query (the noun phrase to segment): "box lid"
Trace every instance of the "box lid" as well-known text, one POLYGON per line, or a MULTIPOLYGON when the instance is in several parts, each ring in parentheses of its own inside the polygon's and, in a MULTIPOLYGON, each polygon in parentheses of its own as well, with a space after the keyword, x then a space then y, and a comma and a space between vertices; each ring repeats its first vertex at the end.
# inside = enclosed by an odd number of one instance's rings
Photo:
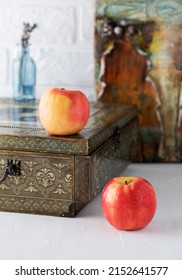
POLYGON ((42 126, 39 120, 38 113, 38 101, 35 103, 18 103, 14 102, 10 99, 0 99, 0 150, 16 150, 23 151, 46 152, 56 153, 77 154, 88 155, 90 154, 113 136, 117 126, 121 128, 128 124, 131 120, 135 118, 137 114, 137 110, 135 106, 131 105, 125 105, 109 103, 95 102, 90 102, 91 108, 90 116, 86 126, 80 133, 68 136, 54 136, 49 134, 42 126))

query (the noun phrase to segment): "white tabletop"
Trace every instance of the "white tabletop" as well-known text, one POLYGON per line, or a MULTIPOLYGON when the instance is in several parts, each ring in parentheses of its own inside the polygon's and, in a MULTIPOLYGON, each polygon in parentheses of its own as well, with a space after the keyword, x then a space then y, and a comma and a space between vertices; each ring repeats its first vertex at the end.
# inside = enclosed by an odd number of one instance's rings
POLYGON ((110 259, 114 260, 119 259, 131 260, 144 259, 182 259, 182 164, 130 164, 126 170, 122 172, 122 176, 129 175, 143 177, 150 181, 156 191, 158 202, 157 211, 154 218, 150 224, 142 230, 129 232, 115 229, 107 222, 102 213, 100 202, 101 196, 97 197, 90 203, 74 218, 67 218, 36 215, 0 212, 0 259, 5 260, 12 259, 33 260, 37 259, 41 260, 58 260, 99 259, 110 259))

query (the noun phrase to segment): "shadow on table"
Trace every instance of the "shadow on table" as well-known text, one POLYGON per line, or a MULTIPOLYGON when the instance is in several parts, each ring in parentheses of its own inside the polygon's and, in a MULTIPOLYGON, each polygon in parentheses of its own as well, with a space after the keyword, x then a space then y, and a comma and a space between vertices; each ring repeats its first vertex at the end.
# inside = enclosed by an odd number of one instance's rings
POLYGON ((181 235, 182 237, 182 219, 171 219, 170 221, 166 219, 159 219, 154 221, 152 226, 150 228, 150 233, 155 234, 172 235, 176 234, 177 235, 181 235))
POLYGON ((98 218, 103 217, 103 215, 101 207, 101 195, 98 195, 95 199, 87 204, 89 205, 87 205, 80 211, 76 217, 82 218, 83 217, 94 217, 98 218))

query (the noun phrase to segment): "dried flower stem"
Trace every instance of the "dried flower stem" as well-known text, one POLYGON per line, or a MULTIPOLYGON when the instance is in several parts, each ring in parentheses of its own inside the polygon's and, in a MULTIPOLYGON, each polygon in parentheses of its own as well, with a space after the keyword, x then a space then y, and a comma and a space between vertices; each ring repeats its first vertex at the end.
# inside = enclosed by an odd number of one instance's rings
POLYGON ((21 41, 22 41, 22 45, 23 47, 27 47, 28 46, 31 32, 37 27, 37 24, 33 24, 32 26, 28 23, 23 23, 24 27, 22 36, 21 41))

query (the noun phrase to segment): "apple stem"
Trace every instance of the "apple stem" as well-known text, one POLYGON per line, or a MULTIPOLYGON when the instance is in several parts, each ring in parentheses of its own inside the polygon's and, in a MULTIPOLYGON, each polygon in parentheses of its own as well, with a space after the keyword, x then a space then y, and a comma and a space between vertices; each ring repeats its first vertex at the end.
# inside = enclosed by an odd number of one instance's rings
POLYGON ((126 180, 125 183, 126 186, 128 184, 126 180))

